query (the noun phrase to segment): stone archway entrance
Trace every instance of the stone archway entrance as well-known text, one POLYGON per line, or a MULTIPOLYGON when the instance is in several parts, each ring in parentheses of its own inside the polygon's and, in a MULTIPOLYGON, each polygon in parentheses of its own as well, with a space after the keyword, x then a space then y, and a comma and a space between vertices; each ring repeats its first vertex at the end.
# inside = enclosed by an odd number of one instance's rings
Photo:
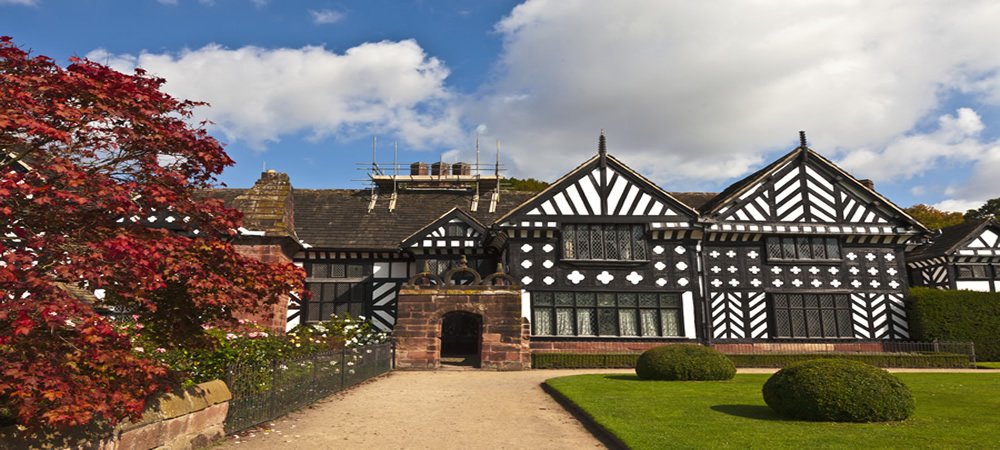
POLYGON ((475 271, 462 266, 449 271, 443 278, 426 271, 416 275, 400 288, 397 298, 397 319, 392 333, 396 342, 395 367, 401 369, 433 369, 449 363, 448 356, 454 355, 464 362, 471 354, 475 367, 502 370, 530 369, 529 323, 521 317, 521 290, 507 274, 497 273, 481 278, 475 271), (458 271, 471 276, 472 284, 456 284, 458 271))
POLYGON ((446 364, 479 367, 482 338, 482 316, 464 311, 454 311, 443 315, 441 323, 441 331, 440 360, 442 364, 446 364))

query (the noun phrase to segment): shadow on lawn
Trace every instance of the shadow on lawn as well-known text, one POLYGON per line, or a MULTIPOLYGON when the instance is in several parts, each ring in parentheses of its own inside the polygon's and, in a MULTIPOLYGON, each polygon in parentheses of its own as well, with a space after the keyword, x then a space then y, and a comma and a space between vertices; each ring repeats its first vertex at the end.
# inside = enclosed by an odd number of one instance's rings
POLYGON ((715 405, 710 407, 712 410, 731 415, 741 417, 760 420, 777 421, 795 421, 795 419, 791 419, 780 415, 775 412, 769 407, 765 405, 715 405))

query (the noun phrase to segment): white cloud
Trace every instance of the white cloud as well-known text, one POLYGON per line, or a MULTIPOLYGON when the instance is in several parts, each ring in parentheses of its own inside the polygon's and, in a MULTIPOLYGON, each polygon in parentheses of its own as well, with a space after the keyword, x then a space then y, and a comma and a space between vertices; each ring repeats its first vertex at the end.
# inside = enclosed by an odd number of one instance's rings
POLYGON ((328 10, 322 10, 318 11, 314 10, 309 10, 309 12, 312 17, 315 24, 330 24, 335 23, 340 21, 344 19, 344 14, 336 11, 328 10))
POLYGON ((17 5, 36 6, 40 4, 41 0, 0 0, 0 5, 17 5))
POLYGON ((901 138, 940 108, 944 92, 966 92, 1000 101, 1000 53, 995 50, 1000 30, 1000 4, 988 2, 731 2, 528 0, 495 26, 505 45, 494 78, 466 108, 469 123, 482 123, 505 141, 504 152, 523 176, 553 179, 596 151, 599 129, 606 129, 610 152, 669 189, 685 189, 742 175, 797 146, 797 131, 806 129, 811 147, 832 158, 843 155, 846 161, 883 160, 913 144, 920 157, 916 167, 889 169, 891 177, 908 178, 940 157, 940 151, 960 152, 948 158, 969 158, 983 150, 975 138, 983 126, 974 112, 964 110, 940 123, 938 132, 921 140, 901 138))
POLYGON ((124 71, 139 67, 168 80, 163 89, 176 97, 209 102, 213 106, 196 111, 196 120, 211 120, 229 141, 241 140, 261 149, 285 135, 304 131, 316 139, 332 136, 351 139, 374 134, 396 134, 413 149, 447 145, 462 136, 457 110, 451 105, 452 95, 443 84, 449 72, 439 60, 427 56, 415 41, 365 43, 338 54, 320 47, 266 49, 257 47, 230 49, 215 45, 173 54, 108 55, 104 50, 93 51, 86 57, 124 71))
POLYGON ((173 6, 178 4, 178 0, 157 0, 157 2, 158 2, 165 5, 171 5, 173 6))
POLYGON ((978 160, 984 149, 984 144, 977 139, 984 126, 980 117, 976 112, 968 108, 960 108, 955 115, 944 115, 938 118, 938 129, 929 133, 900 136, 878 151, 863 148, 846 152, 845 156, 838 162, 841 167, 863 178, 877 178, 884 181, 897 181, 911 178, 950 161, 971 161, 978 160))

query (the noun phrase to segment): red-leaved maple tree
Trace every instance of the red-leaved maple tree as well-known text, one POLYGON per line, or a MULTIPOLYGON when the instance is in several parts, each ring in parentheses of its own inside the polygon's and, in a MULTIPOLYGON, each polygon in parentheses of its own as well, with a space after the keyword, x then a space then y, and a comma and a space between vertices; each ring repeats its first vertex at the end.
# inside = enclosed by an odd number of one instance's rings
POLYGON ((73 59, 66 68, 43 56, 32 56, 4 36, 0 41, 0 381, 0 406, 29 428, 71 426, 99 419, 112 422, 139 417, 149 394, 167 389, 172 378, 164 366, 135 352, 127 337, 95 312, 92 303, 66 287, 102 292, 106 303, 134 309, 164 346, 185 344, 198 335, 203 324, 233 319, 233 312, 252 311, 302 292, 304 273, 292 264, 267 264, 238 254, 228 242, 239 225, 239 213, 199 194, 213 185, 222 169, 233 163, 216 140, 185 122, 199 103, 174 99, 159 89, 165 81, 138 70, 131 76, 87 60, 73 59), (196 238, 140 225, 141 219, 160 211, 189 219, 178 226, 200 230, 196 238))

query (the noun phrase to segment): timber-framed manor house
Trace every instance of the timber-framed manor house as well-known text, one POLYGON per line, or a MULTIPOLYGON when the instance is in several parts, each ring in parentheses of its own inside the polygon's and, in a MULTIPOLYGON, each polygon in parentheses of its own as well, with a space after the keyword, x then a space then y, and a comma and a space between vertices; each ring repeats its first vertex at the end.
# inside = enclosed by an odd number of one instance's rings
POLYGON ((532 352, 635 352, 668 342, 719 344, 841 343, 909 339, 905 299, 910 284, 928 284, 948 261, 945 245, 922 252, 926 259, 907 266, 907 251, 931 241, 932 232, 874 190, 869 180, 858 180, 807 146, 804 133, 800 133, 801 146, 717 194, 666 192, 608 153, 604 135, 599 136, 598 153, 539 193, 501 190, 502 175, 472 174, 468 164, 412 164, 408 175, 371 174, 372 189, 293 189, 287 174, 268 172, 250 189, 220 189, 211 193, 244 213, 245 228, 237 242, 244 252, 266 259, 293 261, 305 269, 312 298, 277 314, 288 328, 302 322, 325 320, 333 313, 365 316, 397 339, 397 367, 438 368, 443 355, 472 355, 483 368, 528 369, 532 352))

